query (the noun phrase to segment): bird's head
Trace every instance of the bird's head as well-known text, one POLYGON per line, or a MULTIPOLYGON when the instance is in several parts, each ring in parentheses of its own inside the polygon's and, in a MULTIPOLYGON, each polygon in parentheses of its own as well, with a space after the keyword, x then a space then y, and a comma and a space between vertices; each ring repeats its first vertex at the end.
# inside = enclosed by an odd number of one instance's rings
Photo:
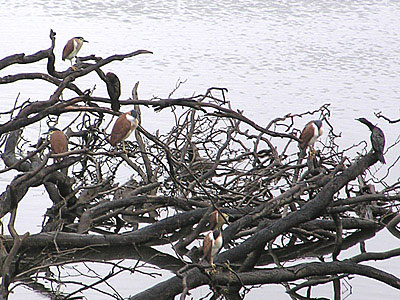
POLYGON ((219 229, 215 229, 213 232, 213 237, 215 241, 221 233, 219 229))
POLYGON ((362 123, 368 126, 371 131, 375 128, 375 124, 374 126, 370 121, 369 122, 366 118, 362 117, 357 119, 355 119, 362 123))
POLYGON ((131 110, 129 113, 132 117, 136 119, 138 115, 136 111, 135 110, 131 110))
POLYGON ((81 41, 82 42, 89 42, 82 37, 75 37, 75 39, 77 39, 81 41))
POLYGON ((319 130, 321 128, 323 123, 322 122, 321 120, 314 120, 314 124, 318 127, 319 130))
POLYGON ((366 118, 363 117, 355 119, 358 120, 360 122, 365 123, 369 123, 369 122, 366 118))

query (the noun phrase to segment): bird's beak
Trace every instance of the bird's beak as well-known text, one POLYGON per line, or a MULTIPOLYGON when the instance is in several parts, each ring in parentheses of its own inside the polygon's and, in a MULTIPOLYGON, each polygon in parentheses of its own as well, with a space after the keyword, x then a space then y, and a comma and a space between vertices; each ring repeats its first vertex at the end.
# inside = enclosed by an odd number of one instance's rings
POLYGON ((90 42, 88 41, 84 39, 83 42, 90 42))

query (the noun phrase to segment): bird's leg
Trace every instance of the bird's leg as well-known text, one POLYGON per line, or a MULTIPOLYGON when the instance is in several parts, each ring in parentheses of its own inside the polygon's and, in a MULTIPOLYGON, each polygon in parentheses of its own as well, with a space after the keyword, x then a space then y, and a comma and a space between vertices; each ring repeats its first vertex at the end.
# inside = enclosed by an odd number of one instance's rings
POLYGON ((73 58, 70 60, 71 65, 71 69, 74 71, 77 71, 77 67, 74 66, 72 62, 73 58))
POLYGON ((314 147, 310 145, 309 148, 309 156, 316 156, 317 151, 313 148, 314 147))
POLYGON ((313 148, 313 156, 315 156, 315 158, 318 152, 317 150, 313 148))
POLYGON ((213 268, 207 273, 210 275, 212 275, 216 273, 217 272, 216 267, 216 265, 215 264, 211 264, 211 268, 213 268))
POLYGON ((235 272, 230 266, 229 262, 227 262, 224 264, 227 270, 234 273, 235 272))
POLYGON ((212 269, 209 274, 213 274, 216 273, 216 266, 213 262, 213 258, 211 256, 210 263, 212 269))
POLYGON ((231 277, 231 275, 234 274, 238 277, 238 274, 230 267, 230 263, 228 260, 225 264, 224 262, 224 265, 228 271, 229 272, 228 275, 230 279, 231 277))
POLYGON ((126 142, 122 141, 122 145, 124 153, 127 154, 128 154, 128 152, 125 147, 125 143, 126 142))

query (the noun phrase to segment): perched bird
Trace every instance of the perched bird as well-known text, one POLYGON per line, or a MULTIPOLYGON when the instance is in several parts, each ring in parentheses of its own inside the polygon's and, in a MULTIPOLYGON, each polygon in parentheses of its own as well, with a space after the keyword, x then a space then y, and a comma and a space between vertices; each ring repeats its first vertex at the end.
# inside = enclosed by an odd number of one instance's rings
POLYGON ((214 267, 213 260, 214 257, 219 251, 222 248, 223 242, 221 231, 218 229, 216 229, 213 231, 208 232, 206 236, 204 237, 203 246, 203 258, 201 259, 206 259, 210 264, 213 268, 214 267))
POLYGON ((323 133, 322 125, 322 121, 320 120, 313 120, 306 124, 306 125, 301 133, 300 138, 301 142, 299 144, 300 149, 303 151, 309 146, 310 148, 310 153, 315 153, 315 151, 313 147, 316 141, 323 133))
POLYGON ((224 224, 225 224, 229 217, 227 214, 223 213, 222 214, 222 215, 216 210, 210 214, 209 221, 210 225, 212 229, 221 229, 223 225, 224 224))
POLYGON ((119 98, 121 94, 121 90, 120 81, 118 77, 113 73, 109 71, 106 75, 106 81, 107 89, 109 96, 111 100, 111 106, 112 110, 118 112, 120 108, 119 98))
MULTIPOLYGON (((50 131, 50 143, 52 151, 56 154, 62 153, 67 151, 68 149, 68 144, 67 139, 64 133, 60 130, 56 128, 50 128, 49 133, 50 131)), ((60 162, 61 160, 60 158, 56 158, 54 159, 56 162, 60 162)))
POLYGON ((63 50, 62 57, 63 62, 66 59, 70 60, 72 67, 72 59, 76 57, 77 54, 81 48, 83 44, 83 42, 89 42, 82 37, 74 37, 67 42, 63 50))
POLYGON ((379 161, 383 164, 385 164, 385 160, 383 154, 383 152, 385 144, 385 139, 384 134, 382 130, 371 123, 371 122, 364 118, 359 118, 355 120, 357 120, 362 123, 366 125, 370 129, 371 133, 370 139, 371 139, 372 146, 373 150, 377 153, 379 161))
POLYGON ((137 112, 134 110, 131 111, 123 114, 119 116, 114 125, 111 133, 110 140, 110 144, 115 147, 118 143, 122 142, 123 146, 123 151, 126 152, 124 141, 125 139, 129 137, 132 132, 136 129, 138 125, 137 112))

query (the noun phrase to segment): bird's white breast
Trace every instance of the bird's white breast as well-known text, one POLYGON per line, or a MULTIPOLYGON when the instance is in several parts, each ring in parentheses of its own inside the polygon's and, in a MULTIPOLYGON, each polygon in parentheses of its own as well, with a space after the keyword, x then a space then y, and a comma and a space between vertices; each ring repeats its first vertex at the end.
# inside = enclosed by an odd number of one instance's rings
POLYGON ((137 118, 132 117, 130 114, 126 114, 126 119, 130 122, 131 126, 131 129, 129 130, 124 138, 125 139, 129 137, 132 132, 136 129, 138 125, 138 121, 137 118))
POLYGON ((74 48, 76 54, 80 49, 81 48, 83 43, 76 40, 74 40, 73 42, 74 44, 74 48))
POLYGON ((322 135, 323 133, 323 129, 322 126, 319 130, 319 132, 318 137, 322 135))
POLYGON ((213 256, 217 253, 218 253, 219 250, 222 246, 223 241, 222 237, 219 236, 215 241, 214 246, 213 244, 211 255, 213 256))
POLYGON ((313 146, 319 136, 321 136, 323 132, 322 127, 319 129, 318 128, 314 123, 312 124, 313 130, 313 135, 309 143, 309 145, 313 146))
POLYGON ((126 114, 126 117, 129 122, 130 120, 131 126, 134 126, 135 124, 135 120, 137 124, 137 119, 135 118, 130 114, 126 114))

